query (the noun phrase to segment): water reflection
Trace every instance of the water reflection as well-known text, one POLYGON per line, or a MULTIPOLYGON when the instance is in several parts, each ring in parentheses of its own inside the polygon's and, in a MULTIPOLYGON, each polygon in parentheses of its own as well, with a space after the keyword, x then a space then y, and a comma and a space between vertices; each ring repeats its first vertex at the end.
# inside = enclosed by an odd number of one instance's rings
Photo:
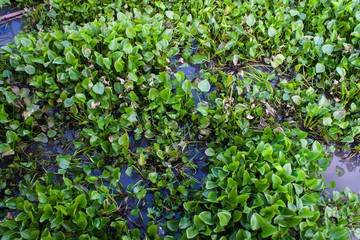
MULTIPOLYGON (((20 30, 22 30, 23 26, 22 19, 15 19, 15 20, 5 23, 1 23, 0 21, 0 47, 2 47, 9 43, 13 42, 14 37, 15 37, 20 30)), ((6 7, 0 10, 0 16, 3 16, 12 12, 12 10, 10 7, 6 7)))
POLYGON ((328 184, 332 181, 336 181, 336 187, 330 191, 334 190, 339 191, 343 191, 346 187, 350 187, 351 191, 358 193, 360 190, 360 185, 356 182, 360 180, 360 155, 356 152, 351 151, 353 150, 336 149, 331 160, 330 160, 328 168, 323 174, 325 178, 325 183, 328 184))

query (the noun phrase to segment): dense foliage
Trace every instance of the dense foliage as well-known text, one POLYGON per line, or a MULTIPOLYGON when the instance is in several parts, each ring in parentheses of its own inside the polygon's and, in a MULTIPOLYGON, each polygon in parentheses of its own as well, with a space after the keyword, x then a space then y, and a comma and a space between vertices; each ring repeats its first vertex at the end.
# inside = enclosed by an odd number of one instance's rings
POLYGON ((219 239, 347 239, 352 234, 359 237, 359 197, 349 190, 327 194, 321 173, 326 170, 330 157, 321 143, 344 143, 358 151, 360 113, 359 74, 360 0, 313 0, 301 2, 286 0, 217 1, 213 0, 195 1, 117 1, 75 0, 39 2, 17 0, 19 6, 36 7, 26 15, 30 30, 17 36, 14 42, 1 49, 0 98, 0 231, 1 239, 219 239), (205 178, 196 169, 209 168, 205 178), (190 67, 194 74, 184 71, 190 67))

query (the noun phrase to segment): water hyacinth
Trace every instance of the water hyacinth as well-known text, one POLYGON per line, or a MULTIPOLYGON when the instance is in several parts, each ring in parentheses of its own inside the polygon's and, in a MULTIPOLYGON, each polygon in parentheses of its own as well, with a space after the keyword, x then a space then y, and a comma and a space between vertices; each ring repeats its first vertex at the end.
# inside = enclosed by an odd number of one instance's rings
MULTIPOLYGON (((360 9, 358 0, 296 2, 291 0, 214 1, 157 1, 121 0, 117 1, 75 0, 41 2, 15 0, 13 6, 32 8, 25 16, 27 27, 15 37, 14 41, 1 48, 0 83, 0 235, 2 239, 307 239, 348 239, 351 235, 359 238, 359 196, 348 188, 339 191, 327 192, 335 183, 326 184, 323 175, 332 160, 330 154, 337 147, 349 149, 349 156, 340 160, 346 162, 358 155, 360 126, 358 69, 359 65, 360 9)), ((11 2, 0 1, 0 7, 11 2)))

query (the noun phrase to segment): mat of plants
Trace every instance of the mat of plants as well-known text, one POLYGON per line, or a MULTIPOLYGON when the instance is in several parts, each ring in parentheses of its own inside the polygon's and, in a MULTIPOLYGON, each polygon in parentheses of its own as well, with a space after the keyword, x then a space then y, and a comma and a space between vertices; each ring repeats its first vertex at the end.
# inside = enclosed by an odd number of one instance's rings
MULTIPOLYGON (((142 1, 138 0, 71 0, 29 1, 11 1, 12 7, 27 8, 25 32, 19 33, 13 41, 0 49, 0 238, 4 240, 21 239, 92 239, 184 239, 238 240, 244 239, 348 239, 352 236, 359 238, 360 206, 358 195, 347 188, 343 191, 330 191, 336 183, 325 184, 323 175, 337 146, 349 148, 355 155, 359 150, 360 124, 360 0, 251 0, 247 1, 215 0, 142 1)), ((0 8, 11 2, 0 0, 0 8)))

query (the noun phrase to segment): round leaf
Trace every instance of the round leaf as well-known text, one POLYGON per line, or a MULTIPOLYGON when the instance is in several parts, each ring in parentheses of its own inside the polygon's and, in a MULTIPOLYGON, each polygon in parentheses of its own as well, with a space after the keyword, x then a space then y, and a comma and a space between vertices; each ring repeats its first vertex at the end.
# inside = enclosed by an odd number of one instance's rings
POLYGON ((201 80, 203 81, 199 82, 198 87, 200 91, 204 92, 208 92, 210 89, 210 85, 208 81, 209 80, 204 79, 206 80, 201 80))

